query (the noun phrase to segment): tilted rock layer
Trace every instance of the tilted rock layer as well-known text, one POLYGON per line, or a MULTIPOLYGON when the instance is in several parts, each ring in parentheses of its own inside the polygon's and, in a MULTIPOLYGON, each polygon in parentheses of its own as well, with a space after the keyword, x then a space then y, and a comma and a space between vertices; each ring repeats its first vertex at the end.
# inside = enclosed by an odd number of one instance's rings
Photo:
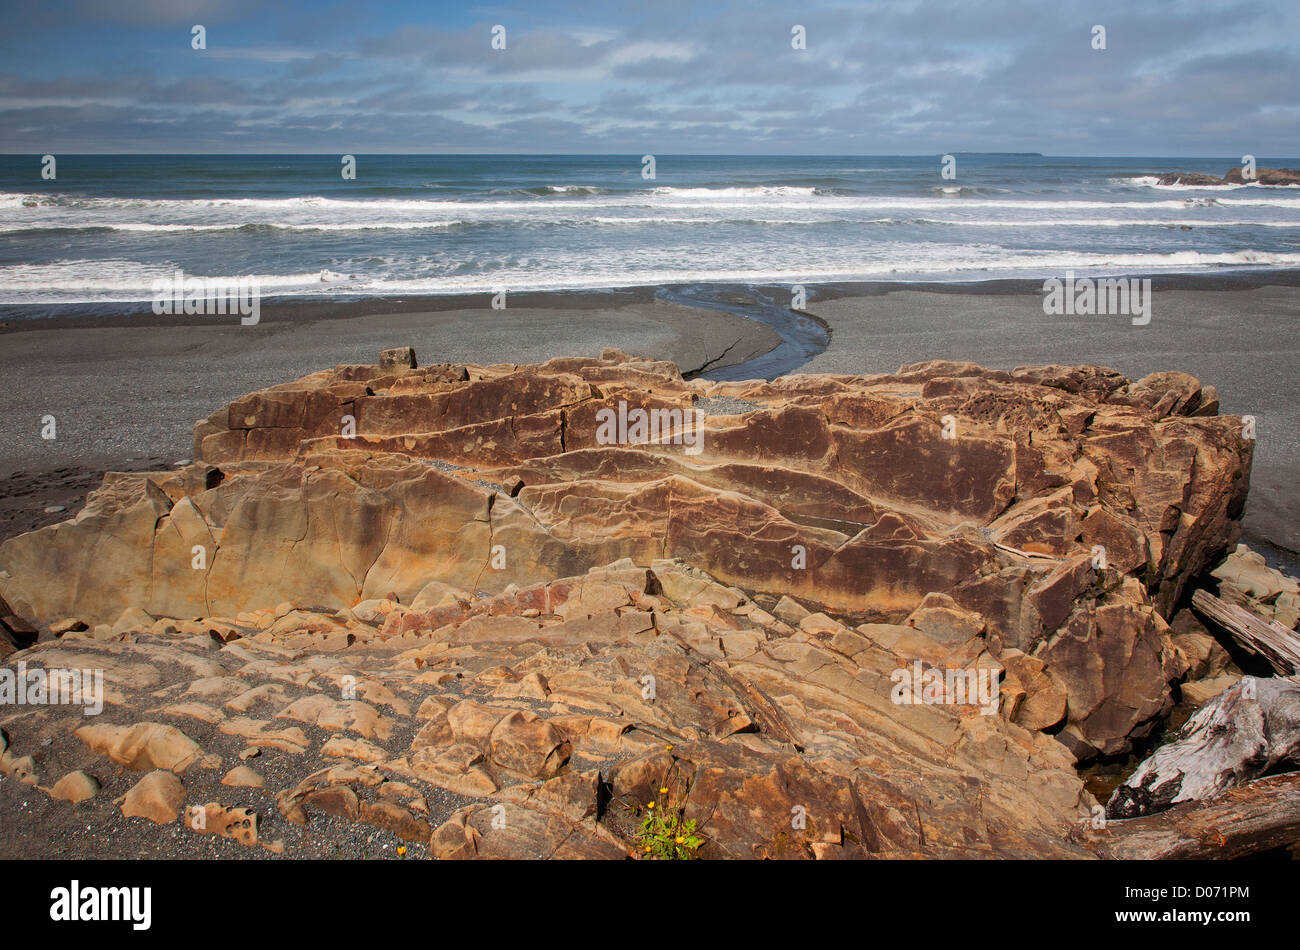
MULTIPOLYGON (((628 695, 594 705, 658 736, 700 732, 717 745, 717 775, 693 758, 688 787, 711 781, 743 803, 747 782, 813 783, 850 813, 863 807, 856 784, 911 762, 932 783, 961 734, 1013 747, 1023 776, 1064 783, 1045 808, 1058 819, 1081 799, 1068 759, 1126 753, 1172 705, 1170 687, 1187 669, 1165 622, 1187 583, 1235 543, 1254 446, 1239 418, 1218 416, 1215 390, 1174 371, 1132 382, 1106 368, 1047 366, 995 372, 968 363, 930 362, 875 376, 792 375, 770 382, 685 382, 675 366, 608 351, 600 358, 564 358, 537 365, 415 365, 412 357, 325 371, 244 397, 195 426, 195 463, 170 473, 109 476, 75 519, 0 544, 0 592, 16 614, 94 640, 128 637, 157 618, 230 618, 290 606, 314 610, 313 633, 343 652, 357 647, 352 607, 378 602, 403 605, 374 620, 384 636, 451 645, 462 656, 495 650, 521 697, 554 703, 555 675, 610 691, 647 662, 692 696, 692 674, 719 690, 710 710, 630 707, 628 695), (917 662, 940 669, 994 669, 1001 678, 1001 716, 962 718, 921 754, 901 722, 939 712, 889 701, 890 671, 917 662), (618 582, 637 596, 653 597, 666 582, 652 567, 670 560, 709 572, 696 589, 677 588, 675 623, 630 599, 591 605, 582 623, 555 617, 547 586, 617 562, 641 580, 618 582), (531 617, 505 608, 517 630, 477 605, 529 592, 531 617), (707 584, 728 592, 721 605, 695 601, 707 584), (716 724, 739 716, 746 726, 719 737, 716 724), (651 442, 636 423, 653 417, 651 442)), ((484 794, 503 788, 491 765, 549 783, 569 775, 574 735, 527 708, 506 718, 465 708, 408 760, 484 794)), ((967 828, 970 847, 1026 853, 1046 847, 958 818, 931 832, 915 814, 920 786, 900 794, 897 849, 915 852, 967 828)), ((450 854, 481 847, 473 816, 435 838, 450 854)))
MULTIPOLYGON (((794 627, 681 561, 657 561, 650 570, 623 560, 582 575, 477 598, 449 589, 439 606, 420 611, 382 599, 324 614, 280 606, 227 619, 124 621, 118 635, 77 630, 16 655, 30 669, 101 669, 105 680, 105 712, 89 721, 77 706, 28 707, 1 720, 13 746, 0 768, 53 795, 57 775, 70 768, 105 777, 124 767, 138 784, 121 804, 125 813, 167 825, 197 806, 227 815, 232 772, 255 773, 259 806, 233 814, 249 846, 317 825, 323 816, 374 825, 443 858, 622 858, 644 854, 637 828, 651 806, 697 821, 704 857, 1092 857, 1077 832, 1095 804, 1073 769, 1073 756, 1053 738, 1010 721, 1011 706, 989 716, 965 704, 896 704, 890 675, 899 663, 885 636, 921 635, 911 628, 847 627, 821 614, 808 614, 794 627)), ((112 808, 93 788, 81 808, 112 808)), ((970 662, 997 668, 985 653, 970 662)), ((1050 689, 1025 679, 1035 696, 1050 689)))

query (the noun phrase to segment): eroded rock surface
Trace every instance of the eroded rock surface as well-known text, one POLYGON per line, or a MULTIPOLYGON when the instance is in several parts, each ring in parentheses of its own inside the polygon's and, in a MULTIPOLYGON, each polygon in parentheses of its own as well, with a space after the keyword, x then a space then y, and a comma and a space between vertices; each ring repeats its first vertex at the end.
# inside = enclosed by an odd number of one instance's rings
POLYGON ((309 828, 314 812, 382 827, 443 857, 633 854, 637 809, 667 786, 675 807, 699 821, 714 856, 1087 855, 1070 831, 1093 804, 1073 771, 1075 757, 1125 754, 1172 706, 1171 687, 1190 667, 1167 622, 1187 583, 1235 543, 1253 448, 1237 418, 1217 416, 1217 394, 1184 373, 1156 373, 1134 383, 1105 368, 1047 366, 1005 372, 935 361, 876 376, 803 376, 725 384, 683 380, 675 366, 612 352, 530 366, 418 365, 405 351, 376 366, 342 366, 244 397, 195 426, 195 464, 168 473, 111 475, 75 518, 0 545, 0 591, 16 618, 37 624, 48 638, 7 661, 105 668, 106 713, 87 746, 128 767, 232 770, 240 758, 212 753, 201 736, 302 764, 291 787, 258 766, 281 819, 309 828), (993 716, 943 690, 900 703, 898 672, 921 669, 992 676, 993 716), (431 786, 463 805, 436 820, 425 811, 431 786), (637 432, 638 411, 659 412, 657 440, 637 432))
POLYGON ((1300 582, 1268 566, 1263 556, 1240 543, 1231 555, 1210 574, 1219 581, 1219 596, 1228 603, 1238 604, 1250 610, 1264 620, 1276 622, 1289 629, 1300 629, 1300 582))
MULTIPOLYGON (((33 669, 74 664, 104 669, 111 699, 90 727, 78 707, 53 706, 8 717, 4 728, 32 771, 74 755, 88 777, 150 769, 125 798, 126 813, 161 823, 206 816, 193 830, 230 835, 251 846, 291 825, 310 831, 320 819, 379 827, 440 857, 628 857, 639 853, 637 830, 650 801, 696 819, 705 838, 704 857, 1091 856, 1071 836, 1094 802, 1075 773, 1071 753, 1051 736, 1016 725, 1010 704, 988 715, 970 703, 898 704, 892 676, 901 660, 881 642, 920 634, 912 627, 869 623, 852 628, 826 616, 795 629, 731 588, 678 561, 656 561, 650 569, 623 560, 585 574, 478 598, 462 591, 455 605, 420 612, 392 602, 368 622, 349 611, 296 611, 290 626, 272 610, 254 611, 236 623, 241 635, 226 642, 192 634, 191 622, 161 620, 108 642, 93 637, 40 643, 20 656, 33 669), (238 785, 262 806, 230 811, 195 790, 203 782, 222 789, 238 785), (247 741, 258 747, 256 774, 240 761, 247 741), (348 635, 316 639, 321 624, 340 626, 348 635)), ((1021 658, 1021 688, 1051 707, 1057 687, 1021 658)), ((997 668, 984 646, 963 643, 951 662, 997 668)), ((225 627, 213 618, 196 626, 225 627)))

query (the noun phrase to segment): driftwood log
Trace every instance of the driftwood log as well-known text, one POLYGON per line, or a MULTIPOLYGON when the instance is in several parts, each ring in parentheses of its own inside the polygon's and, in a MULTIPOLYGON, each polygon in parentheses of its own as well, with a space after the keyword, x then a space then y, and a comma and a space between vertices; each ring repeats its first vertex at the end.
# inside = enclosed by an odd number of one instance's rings
POLYGON ((1085 834, 1089 843, 1103 856, 1119 859, 1231 859, 1297 844, 1300 840, 1300 772, 1264 778, 1233 788, 1210 800, 1189 802, 1153 815, 1121 821, 1106 821, 1104 828, 1088 830, 1085 834))
POLYGON ((1300 680, 1246 677, 1202 706, 1183 727, 1175 740, 1157 749, 1114 792, 1106 808, 1108 818, 1126 819, 1156 813, 1182 802, 1206 799, 1277 769, 1300 768, 1300 680))
POLYGON ((1262 655, 1281 676, 1288 676, 1300 672, 1300 635, 1276 622, 1263 619, 1243 606, 1228 603, 1204 590, 1198 590, 1193 593, 1192 604, 1197 611, 1229 632, 1235 640, 1250 652, 1262 655))

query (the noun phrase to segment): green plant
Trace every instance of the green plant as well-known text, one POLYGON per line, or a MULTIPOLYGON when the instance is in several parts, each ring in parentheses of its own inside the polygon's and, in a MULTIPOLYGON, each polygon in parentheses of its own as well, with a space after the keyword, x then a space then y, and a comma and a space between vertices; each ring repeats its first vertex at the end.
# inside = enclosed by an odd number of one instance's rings
MULTIPOLYGON (((646 807, 646 813, 641 826, 642 856, 658 860, 690 860, 697 857, 697 852, 704 842, 697 832, 695 819, 684 820, 682 816, 683 807, 673 807, 668 800, 662 802, 650 801, 646 807)), ((666 793, 666 787, 660 793, 666 793)))

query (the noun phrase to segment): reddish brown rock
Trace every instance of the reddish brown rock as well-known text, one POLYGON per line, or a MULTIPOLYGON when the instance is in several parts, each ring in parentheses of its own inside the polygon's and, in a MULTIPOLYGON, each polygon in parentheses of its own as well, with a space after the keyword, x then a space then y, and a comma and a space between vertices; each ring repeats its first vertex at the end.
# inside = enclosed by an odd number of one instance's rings
POLYGON ((404 840, 423 843, 428 842, 431 832, 429 824, 406 809, 391 801, 361 802, 359 816, 361 821, 392 832, 404 840))
POLYGON ((560 732, 543 719, 527 711, 519 711, 506 716, 495 725, 488 738, 492 761, 504 769, 534 778, 548 778, 556 774, 570 758, 570 746, 560 732))
MULTIPOLYGON (((254 626, 219 626, 227 649, 265 622, 279 648, 327 654, 439 635, 453 643, 584 644, 610 628, 645 641, 667 633, 706 658, 754 651, 752 638, 710 635, 745 598, 770 611, 785 597, 829 618, 831 625, 801 633, 830 638, 861 623, 901 625, 910 615, 927 654, 972 645, 994 662, 1005 647, 1040 659, 1067 694, 1064 739, 1078 755, 1120 754, 1152 729, 1181 673, 1165 624, 1188 584, 1235 543, 1249 479, 1252 445, 1237 418, 1217 416, 1217 393, 1182 372, 1156 372, 1134 383, 1106 368, 1047 366, 994 372, 966 362, 928 361, 876 376, 786 376, 771 382, 687 383, 672 365, 610 352, 528 366, 417 365, 413 354, 396 354, 377 367, 341 366, 242 397, 195 426, 196 463, 174 472, 108 476, 76 518, 0 544, 0 590, 14 614, 39 624, 72 617, 111 629, 129 607, 156 617, 249 617, 254 626), (635 609, 663 592, 636 581, 614 591, 618 604, 581 593, 571 616, 557 611, 571 590, 559 581, 620 560, 641 572, 668 558, 703 569, 735 602, 715 600, 690 617, 635 609), (696 399, 711 396, 739 397, 758 407, 742 414, 694 417, 696 399), (609 444, 601 421, 621 413, 664 423, 609 444), (284 602, 338 612, 308 624, 273 612, 284 602), (381 598, 395 605, 376 624, 342 611, 381 598), (477 613, 470 601, 481 592, 495 606, 477 613)), ((499 785, 496 769, 545 778, 559 748, 487 741, 490 733, 458 742, 482 750, 483 764, 424 750, 407 765, 477 790, 499 785)), ((297 697, 282 714, 369 737, 386 723, 331 699, 297 697)), ((757 726, 753 715, 725 702, 702 710, 671 690, 661 696, 673 715, 712 716, 706 731, 745 735, 757 726)), ((542 669, 490 685, 501 700, 564 703, 570 690, 542 669)), ((1036 726, 1056 713, 1055 687, 1028 672, 1021 714, 1036 726)))
MULTIPOLYGON (((1300 185, 1300 170, 1263 168, 1258 166, 1255 170, 1255 176, 1253 180, 1262 185, 1300 185)), ((1240 184, 1247 182, 1242 169, 1235 166, 1225 174, 1224 182, 1240 184)))
POLYGON ((444 860, 487 859, 536 860, 541 859, 594 859, 615 860, 628 858, 633 849, 603 833, 593 824, 583 826, 552 812, 510 804, 494 806, 467 806, 434 831, 430 844, 430 855, 444 860))

